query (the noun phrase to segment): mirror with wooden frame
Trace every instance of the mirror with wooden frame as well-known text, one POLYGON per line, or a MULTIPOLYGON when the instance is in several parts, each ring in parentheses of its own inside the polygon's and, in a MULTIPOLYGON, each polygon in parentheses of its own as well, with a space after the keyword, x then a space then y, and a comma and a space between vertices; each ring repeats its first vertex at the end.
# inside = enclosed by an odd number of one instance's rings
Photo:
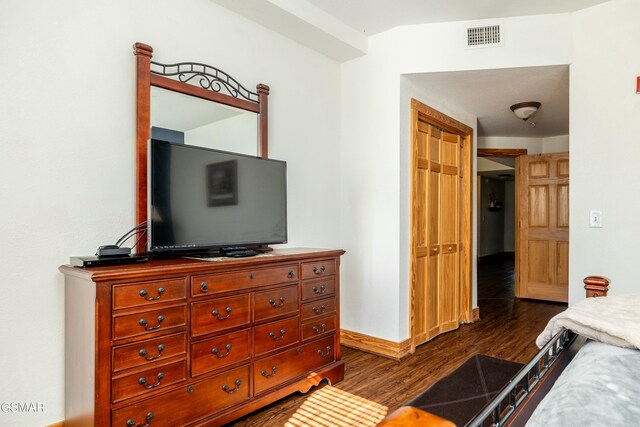
MULTIPOLYGON (((257 84, 255 92, 249 91, 229 75, 213 66, 194 62, 163 64, 152 60, 153 48, 140 42, 134 44, 134 54, 136 58, 136 85, 137 119, 136 142, 136 224, 143 224, 148 218, 148 151, 150 138, 254 155, 268 158, 268 103, 269 87, 264 84, 257 84)), ((145 226, 138 231, 137 253, 145 253, 146 243, 145 226)))

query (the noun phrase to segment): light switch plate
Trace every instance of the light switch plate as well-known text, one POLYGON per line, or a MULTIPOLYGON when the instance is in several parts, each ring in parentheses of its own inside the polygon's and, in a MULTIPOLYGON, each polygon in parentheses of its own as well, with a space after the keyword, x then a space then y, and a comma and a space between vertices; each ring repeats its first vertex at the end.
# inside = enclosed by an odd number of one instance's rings
POLYGON ((602 216, 602 211, 591 210, 590 213, 589 226, 592 228, 601 228, 603 227, 602 216))

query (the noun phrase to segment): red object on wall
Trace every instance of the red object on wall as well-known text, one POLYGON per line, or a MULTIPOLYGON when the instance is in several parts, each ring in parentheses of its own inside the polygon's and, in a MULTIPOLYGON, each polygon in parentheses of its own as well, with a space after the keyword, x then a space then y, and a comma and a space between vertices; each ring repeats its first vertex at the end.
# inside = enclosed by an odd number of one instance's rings
POLYGON ((640 94, 640 76, 638 76, 637 79, 637 86, 636 93, 639 94, 640 94))

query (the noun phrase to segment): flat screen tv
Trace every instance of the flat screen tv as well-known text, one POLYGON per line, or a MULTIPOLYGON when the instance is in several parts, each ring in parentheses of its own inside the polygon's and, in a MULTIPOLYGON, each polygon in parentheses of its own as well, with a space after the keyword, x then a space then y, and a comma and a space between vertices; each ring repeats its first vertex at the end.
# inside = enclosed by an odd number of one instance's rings
POLYGON ((150 173, 149 252, 205 252, 224 247, 250 247, 287 242, 286 191, 286 162, 199 147, 153 140, 150 144, 150 173))

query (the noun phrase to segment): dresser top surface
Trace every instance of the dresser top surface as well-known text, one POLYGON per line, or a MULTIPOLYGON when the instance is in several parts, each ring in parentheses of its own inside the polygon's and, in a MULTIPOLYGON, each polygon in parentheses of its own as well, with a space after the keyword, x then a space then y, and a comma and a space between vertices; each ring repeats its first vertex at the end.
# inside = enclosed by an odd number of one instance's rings
POLYGON ((326 257, 335 257, 343 255, 345 250, 333 249, 289 248, 276 249, 262 256, 241 258, 223 258, 199 259, 185 256, 168 258, 151 259, 144 263, 98 267, 86 268, 75 267, 70 265, 62 265, 59 269, 63 274, 88 279, 94 281, 116 280, 120 278, 128 278, 143 277, 150 274, 195 273, 201 271, 214 272, 238 268, 251 267, 277 263, 295 262, 326 257))

